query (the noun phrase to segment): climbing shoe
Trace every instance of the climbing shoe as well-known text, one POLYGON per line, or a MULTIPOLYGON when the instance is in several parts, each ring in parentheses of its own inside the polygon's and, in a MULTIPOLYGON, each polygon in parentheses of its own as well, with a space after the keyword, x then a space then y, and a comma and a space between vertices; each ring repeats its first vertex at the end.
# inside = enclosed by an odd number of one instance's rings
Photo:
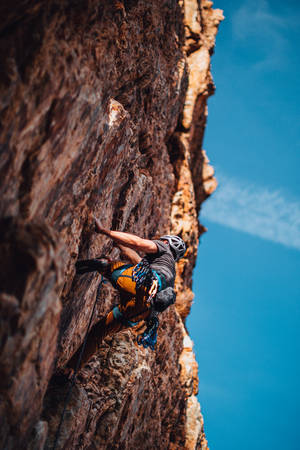
POLYGON ((105 275, 109 274, 110 270, 110 265, 111 263, 109 259, 105 257, 99 257, 97 258, 85 260, 78 260, 75 265, 77 274, 83 274, 96 271, 104 275, 105 275))

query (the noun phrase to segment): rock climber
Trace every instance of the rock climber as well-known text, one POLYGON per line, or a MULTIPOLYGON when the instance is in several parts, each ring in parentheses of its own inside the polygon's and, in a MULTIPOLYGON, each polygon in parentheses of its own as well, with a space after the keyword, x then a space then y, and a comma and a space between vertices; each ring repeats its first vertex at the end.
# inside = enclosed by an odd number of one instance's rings
MULTIPOLYGON (((139 336, 138 343, 146 347, 155 348, 158 323, 157 313, 163 311, 171 304, 175 302, 176 295, 174 290, 175 274, 175 262, 184 256, 186 249, 184 241, 178 236, 166 235, 154 240, 145 239, 129 233, 104 229, 99 220, 95 218, 95 231, 111 238, 130 262, 129 264, 119 261, 113 262, 107 257, 76 261, 76 271, 79 275, 94 271, 97 271, 107 278, 120 292, 120 303, 94 326, 88 336, 80 364, 81 369, 96 352, 104 337, 136 325, 142 320, 146 322, 147 328, 143 335, 139 336), (138 251, 145 254, 144 258, 139 257, 138 251)), ((75 368, 80 350, 80 347, 67 365, 71 368, 75 368)))

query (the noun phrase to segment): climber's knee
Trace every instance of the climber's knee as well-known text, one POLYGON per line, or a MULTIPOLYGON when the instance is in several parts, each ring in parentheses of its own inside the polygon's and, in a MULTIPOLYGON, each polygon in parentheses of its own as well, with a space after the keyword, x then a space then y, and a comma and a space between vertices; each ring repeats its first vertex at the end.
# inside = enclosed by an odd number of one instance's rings
POLYGON ((115 287, 122 291, 122 290, 132 295, 136 295, 136 283, 132 279, 132 271, 134 267, 132 264, 116 263, 111 268, 112 271, 111 276, 111 280, 115 287))
POLYGON ((79 370, 97 353, 102 342, 105 337, 116 332, 120 331, 123 326, 114 318, 113 311, 110 311, 107 316, 103 318, 96 324, 92 328, 88 336, 83 353, 81 354, 82 344, 73 356, 68 363, 69 368, 75 369, 80 356, 81 355, 81 359, 79 367, 79 370))

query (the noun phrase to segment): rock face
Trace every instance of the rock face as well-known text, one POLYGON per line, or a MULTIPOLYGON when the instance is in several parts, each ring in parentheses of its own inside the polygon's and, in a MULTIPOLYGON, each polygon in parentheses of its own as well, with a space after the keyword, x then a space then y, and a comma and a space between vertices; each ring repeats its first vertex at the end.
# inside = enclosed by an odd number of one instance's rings
MULTIPOLYGON (((99 217, 105 227, 134 233, 148 238, 167 233, 179 233, 188 244, 188 251, 177 267, 177 303, 162 314, 156 352, 136 346, 136 329, 128 330, 106 339, 99 351, 79 374, 69 402, 57 448, 72 449, 196 449, 207 449, 197 394, 197 366, 184 324, 192 303, 192 272, 195 262, 199 237, 203 229, 197 219, 201 204, 216 187, 213 171, 201 146, 206 120, 206 99, 214 90, 210 69, 210 58, 222 12, 212 9, 212 2, 205 0, 119 0, 47 0, 16 0, 1 6, 0 45, 1 60, 0 83, 0 193, 1 321, 0 338, 0 449, 51 449, 68 388, 55 375, 82 343, 92 309, 99 280, 96 274, 75 277, 74 264, 78 257, 93 257, 103 253, 118 259, 118 251, 107 238, 94 233, 91 213, 99 217)), ((117 301, 117 292, 107 284, 103 287, 94 320, 95 324, 117 301)))

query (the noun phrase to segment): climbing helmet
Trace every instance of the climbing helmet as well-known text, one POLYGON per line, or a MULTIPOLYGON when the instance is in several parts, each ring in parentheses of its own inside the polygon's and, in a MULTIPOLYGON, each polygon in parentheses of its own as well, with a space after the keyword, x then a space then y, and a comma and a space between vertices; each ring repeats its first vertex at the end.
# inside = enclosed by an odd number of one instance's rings
POLYGON ((167 240, 169 243, 171 249, 176 261, 183 257, 186 251, 186 245, 184 241, 179 236, 173 235, 165 235, 160 237, 160 240, 167 240))

